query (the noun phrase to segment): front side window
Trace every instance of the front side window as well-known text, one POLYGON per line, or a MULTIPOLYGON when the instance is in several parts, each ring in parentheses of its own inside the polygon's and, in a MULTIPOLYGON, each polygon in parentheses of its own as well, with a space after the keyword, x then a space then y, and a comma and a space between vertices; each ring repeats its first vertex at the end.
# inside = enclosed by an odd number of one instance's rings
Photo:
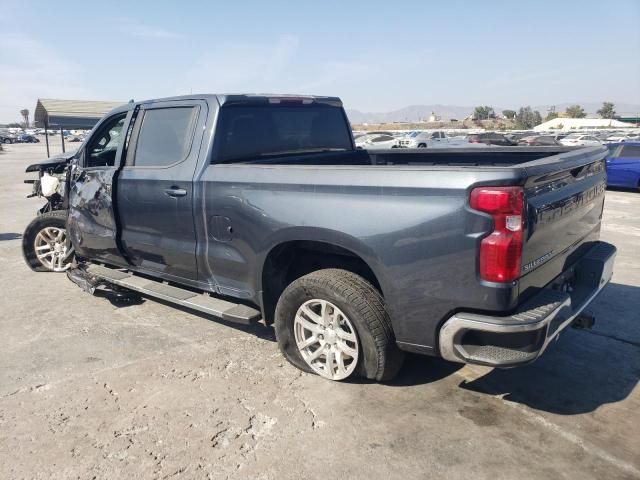
POLYGON ((107 120, 91 137, 86 149, 86 156, 85 167, 89 168, 96 167, 101 167, 114 166, 117 150, 122 140, 122 130, 126 116, 126 112, 107 120))
POLYGON ((640 158, 640 145, 624 145, 620 154, 619 157, 626 158, 640 158))
POLYGON ((187 157, 191 148, 193 134, 197 117, 197 107, 170 107, 145 110, 141 121, 141 125, 136 144, 135 154, 132 164, 137 167, 164 167, 181 162, 187 157))
POLYGON ((324 151, 352 150, 352 146, 348 124, 341 108, 318 104, 304 105, 268 104, 270 105, 230 105, 221 107, 216 134, 216 162, 227 163, 238 161, 246 161, 259 158, 274 156, 291 155, 324 151))

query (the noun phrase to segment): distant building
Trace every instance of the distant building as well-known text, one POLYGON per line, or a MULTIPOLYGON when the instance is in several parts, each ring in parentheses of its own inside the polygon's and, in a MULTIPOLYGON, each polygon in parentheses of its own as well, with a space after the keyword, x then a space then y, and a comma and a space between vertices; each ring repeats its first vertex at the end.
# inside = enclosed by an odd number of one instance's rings
POLYGON ((436 122, 441 121, 441 116, 437 115, 436 112, 432 111, 431 114, 428 119, 428 122, 436 122))
POLYGON ((616 115, 616 120, 618 120, 622 122, 640 125, 640 112, 632 112, 628 113, 627 112, 623 113, 620 113, 616 115))
POLYGON ((611 128, 629 128, 633 126, 632 124, 613 119, 591 118, 566 118, 560 117, 548 121, 534 127, 534 131, 544 131, 553 130, 566 131, 590 129, 611 128))

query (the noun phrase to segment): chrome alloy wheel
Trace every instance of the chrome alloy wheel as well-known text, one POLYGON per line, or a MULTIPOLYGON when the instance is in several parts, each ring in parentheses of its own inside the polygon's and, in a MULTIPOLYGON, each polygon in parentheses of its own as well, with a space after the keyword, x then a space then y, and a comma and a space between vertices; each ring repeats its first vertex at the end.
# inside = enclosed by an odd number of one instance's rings
POLYGON ((57 272, 67 271, 71 264, 69 260, 69 246, 66 236, 66 230, 62 228, 52 227, 46 227, 39 231, 35 238, 34 245, 36 256, 43 266, 52 271, 57 272))
POLYGON ((336 306, 329 301, 318 299, 312 299, 305 302, 297 311, 294 322, 294 331, 296 343, 299 351, 306 363, 320 376, 333 380, 342 380, 350 376, 355 369, 358 361, 359 346, 355 328, 346 315, 336 306))

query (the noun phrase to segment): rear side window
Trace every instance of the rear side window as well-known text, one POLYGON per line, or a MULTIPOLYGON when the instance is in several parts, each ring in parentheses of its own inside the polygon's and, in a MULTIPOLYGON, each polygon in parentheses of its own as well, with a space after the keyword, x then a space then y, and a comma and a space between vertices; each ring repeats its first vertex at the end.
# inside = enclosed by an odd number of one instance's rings
POLYGON ((181 162, 188 156, 191 146, 195 124, 197 120, 197 107, 171 107, 146 110, 142 119, 139 135, 137 139, 133 165, 145 167, 164 167, 181 162))
POLYGON ((324 105, 286 105, 271 104, 267 105, 232 105, 221 107, 216 134, 216 162, 229 163, 266 157, 327 150, 352 150, 352 146, 349 126, 341 108, 324 105))
POLYGON ((621 153, 620 151, 619 157, 627 157, 625 158, 633 157, 640 158, 640 145, 623 145, 621 153))

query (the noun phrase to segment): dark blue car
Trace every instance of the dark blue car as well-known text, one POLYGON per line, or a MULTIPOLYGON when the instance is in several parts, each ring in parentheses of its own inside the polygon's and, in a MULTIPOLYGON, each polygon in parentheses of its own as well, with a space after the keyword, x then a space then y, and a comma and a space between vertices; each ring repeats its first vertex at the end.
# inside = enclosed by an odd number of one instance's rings
POLYGON ((626 142, 624 143, 610 144, 608 146, 610 153, 606 160, 606 166, 608 178, 608 186, 639 189, 640 187, 640 142, 626 142))

